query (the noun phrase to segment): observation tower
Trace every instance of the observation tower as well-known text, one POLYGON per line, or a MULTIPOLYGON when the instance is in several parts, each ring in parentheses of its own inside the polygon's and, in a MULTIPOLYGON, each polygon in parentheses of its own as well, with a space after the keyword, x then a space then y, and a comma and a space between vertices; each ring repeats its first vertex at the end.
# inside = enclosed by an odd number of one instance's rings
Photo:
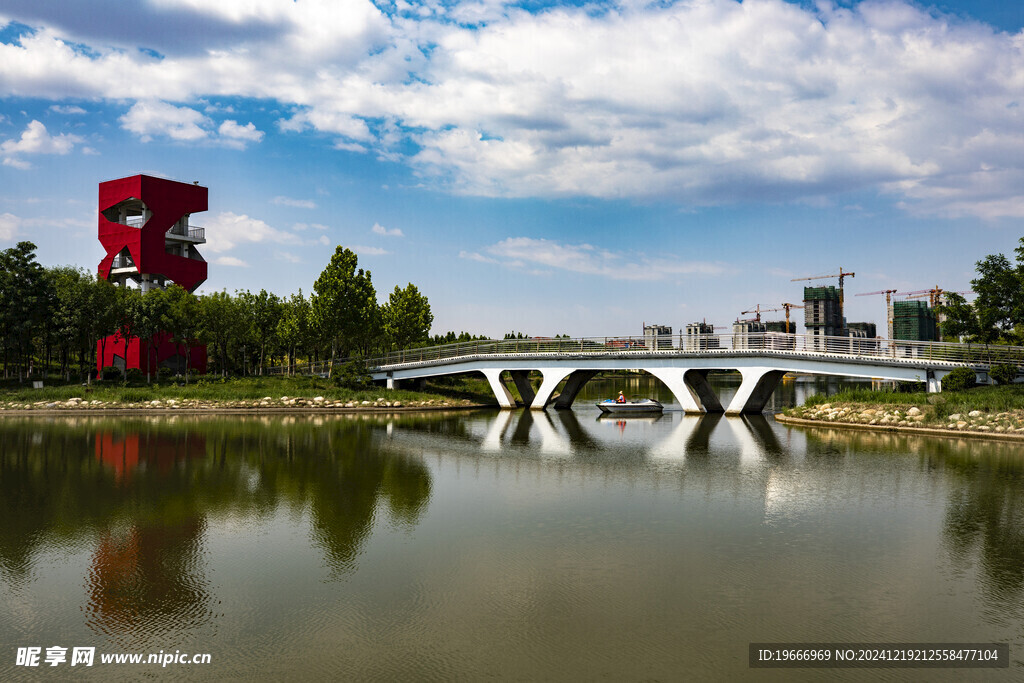
MULTIPOLYGON (((208 189, 195 183, 190 184, 144 175, 136 175, 100 183, 98 201, 98 237, 106 252, 99 266, 99 276, 121 287, 136 287, 144 293, 156 288, 165 289, 172 283, 192 292, 206 280, 208 265, 196 247, 205 243, 205 228, 190 226, 190 215, 208 209, 208 189)), ((97 372, 112 365, 122 370, 167 367, 179 373, 186 369, 186 354, 190 369, 205 373, 207 362, 205 345, 191 345, 187 355, 183 344, 173 343, 171 333, 160 332, 150 339, 129 338, 127 345, 119 332, 97 341, 97 372)))

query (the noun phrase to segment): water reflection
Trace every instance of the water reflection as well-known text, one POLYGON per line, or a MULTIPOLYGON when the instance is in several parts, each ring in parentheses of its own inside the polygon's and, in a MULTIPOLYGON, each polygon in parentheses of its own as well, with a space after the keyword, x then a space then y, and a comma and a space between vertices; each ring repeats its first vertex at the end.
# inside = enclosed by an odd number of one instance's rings
POLYGON ((37 559, 56 543, 90 552, 83 610, 90 628, 125 646, 158 641, 169 632, 186 632, 214 620, 217 606, 210 584, 204 536, 211 518, 267 519, 283 508, 309 510, 312 543, 323 551, 330 575, 337 578, 353 571, 371 533, 377 512, 386 511, 392 525, 415 526, 430 500, 431 474, 416 457, 388 451, 380 425, 362 421, 289 418, 277 421, 239 419, 200 422, 181 420, 74 420, 52 423, 10 420, 0 423, 0 514, 0 576, 14 588, 32 580, 37 559))
MULTIPOLYGON (((214 678, 416 679, 559 678, 675 678, 681 670, 703 679, 741 678, 749 672, 736 646, 768 633, 795 639, 1012 641, 1014 651, 1024 646, 1024 472, 1019 445, 874 432, 788 428, 762 416, 683 415, 600 419, 590 410, 367 416, 111 419, 4 419, 0 424, 0 609, 20 619, 0 619, 0 641, 29 644, 118 644, 121 651, 210 643, 221 668, 209 669, 214 678)), ((12 663, 0 660, 0 679, 11 679, 12 663)))
POLYGON ((1024 451, 1019 443, 956 437, 933 438, 899 433, 820 428, 806 430, 807 454, 825 458, 841 458, 856 454, 885 455, 915 453, 919 468, 933 479, 948 474, 943 480, 949 489, 943 524, 944 544, 956 567, 967 567, 979 561, 984 581, 982 588, 986 600, 1002 609, 1008 604, 1020 604, 1024 593, 1024 451))
POLYGON ((711 451, 711 435, 717 429, 725 429, 730 434, 727 438, 738 444, 744 460, 751 461, 766 455, 778 455, 784 450, 768 419, 763 414, 724 419, 722 414, 689 415, 678 412, 650 415, 580 417, 587 414, 574 411, 503 411, 495 415, 482 435, 467 432, 460 437, 468 443, 478 443, 482 453, 504 453, 512 446, 539 456, 558 457, 590 455, 599 448, 615 448, 625 444, 641 453, 644 459, 676 460, 681 462, 690 456, 705 456, 711 451))

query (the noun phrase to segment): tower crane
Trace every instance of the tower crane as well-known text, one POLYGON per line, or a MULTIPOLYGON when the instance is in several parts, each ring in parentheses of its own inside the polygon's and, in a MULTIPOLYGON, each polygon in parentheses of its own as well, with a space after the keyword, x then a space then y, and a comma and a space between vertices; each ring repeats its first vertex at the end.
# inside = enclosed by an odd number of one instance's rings
POLYGON ((844 272, 840 266, 838 274, 834 274, 808 277, 795 278, 790 281, 797 281, 823 279, 838 277, 839 285, 839 291, 840 313, 843 314, 844 310, 844 294, 843 283, 845 276, 854 277, 856 273, 850 272, 844 272))
POLYGON ((886 298, 886 304, 887 334, 890 338, 892 334, 893 321, 892 316, 891 295, 899 291, 895 289, 888 289, 867 293, 859 293, 854 296, 864 296, 885 294, 886 298))
POLYGON ((919 290, 900 294, 905 298, 920 298, 925 296, 929 296, 929 305, 933 308, 940 304, 943 293, 954 293, 964 295, 970 295, 975 293, 972 291, 960 291, 944 290, 937 286, 927 290, 919 290))
POLYGON ((784 307, 786 316, 786 333, 788 334, 790 330, 790 309, 793 308, 801 309, 806 308, 802 305, 798 305, 790 303, 782 303, 781 306, 784 307))
MULTIPOLYGON (((741 315, 752 313, 755 313, 756 315, 754 322, 760 322, 760 314, 763 312, 770 312, 783 310, 780 308, 760 309, 760 305, 758 303, 754 309, 749 310, 741 312, 741 315)), ((738 320, 738 322, 748 322, 751 320, 738 320)), ((788 311, 787 314, 788 317, 788 311)))

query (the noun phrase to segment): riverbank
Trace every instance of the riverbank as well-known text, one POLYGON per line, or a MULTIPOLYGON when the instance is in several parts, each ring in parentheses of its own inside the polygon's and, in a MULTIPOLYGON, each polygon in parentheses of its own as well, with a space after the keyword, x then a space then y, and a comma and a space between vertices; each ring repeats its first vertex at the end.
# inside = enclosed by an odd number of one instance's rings
POLYGON ((0 387, 0 413, 89 411, 126 412, 170 410, 196 412, 265 412, 328 411, 337 412, 399 410, 469 409, 497 405, 485 381, 466 378, 428 383, 424 391, 392 390, 374 386, 357 389, 338 387, 325 379, 306 377, 253 377, 222 380, 200 381, 188 385, 158 384, 135 386, 98 382, 91 385, 64 384, 35 389, 23 386, 0 387))
POLYGON ((967 391, 938 394, 888 392, 857 390, 843 392, 830 397, 812 397, 802 406, 786 409, 776 416, 777 421, 788 424, 846 426, 867 429, 910 431, 917 433, 968 434, 1003 437, 1024 440, 1024 387, 1010 386, 1006 387, 978 387, 967 391))

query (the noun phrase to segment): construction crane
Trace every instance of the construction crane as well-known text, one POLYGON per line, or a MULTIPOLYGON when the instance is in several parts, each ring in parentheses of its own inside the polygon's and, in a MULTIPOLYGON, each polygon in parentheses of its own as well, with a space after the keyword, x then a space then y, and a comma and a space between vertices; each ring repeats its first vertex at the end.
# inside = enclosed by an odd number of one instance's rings
POLYGON ((928 296, 930 306, 934 308, 941 303, 942 295, 946 293, 954 293, 964 295, 973 295, 974 291, 959 291, 943 290, 937 286, 928 290, 920 290, 902 293, 901 296, 906 299, 917 298, 928 296))
POLYGON ((892 316, 891 295, 899 291, 895 289, 888 289, 867 293, 859 293, 854 296, 864 296, 885 294, 886 298, 887 335, 891 337, 892 333, 893 321, 892 316))
MULTIPOLYGON (((741 312, 741 315, 752 313, 755 313, 756 315, 755 319, 751 320, 752 319, 743 320, 737 319, 737 322, 761 322, 760 314, 763 312, 771 312, 783 310, 780 308, 760 309, 760 305, 758 303, 754 309, 749 310, 741 312)), ((788 311, 787 314, 788 317, 788 311)))
POLYGON ((844 310, 844 294, 843 283, 845 276, 854 277, 856 273, 850 272, 844 272, 840 266, 838 274, 833 274, 827 275, 795 278, 790 281, 798 281, 824 279, 838 277, 839 283, 839 291, 840 313, 842 314, 844 310))
POLYGON ((787 334, 790 332, 790 309, 793 308, 801 309, 806 308, 802 305, 798 305, 790 303, 782 303, 781 306, 784 307, 786 316, 786 328, 785 330, 787 334))

